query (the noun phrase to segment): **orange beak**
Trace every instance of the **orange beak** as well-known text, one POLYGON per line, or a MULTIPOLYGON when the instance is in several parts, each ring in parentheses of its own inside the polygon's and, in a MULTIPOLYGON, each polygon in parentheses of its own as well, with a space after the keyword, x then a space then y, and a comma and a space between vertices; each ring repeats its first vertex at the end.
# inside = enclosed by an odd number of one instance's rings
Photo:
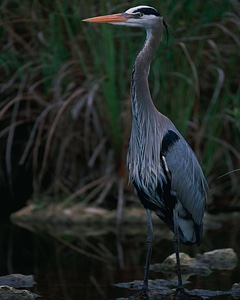
POLYGON ((89 18, 82 20, 82 21, 86 22, 103 23, 112 23, 125 22, 129 19, 123 14, 119 13, 120 14, 114 14, 102 16, 100 16, 89 18))

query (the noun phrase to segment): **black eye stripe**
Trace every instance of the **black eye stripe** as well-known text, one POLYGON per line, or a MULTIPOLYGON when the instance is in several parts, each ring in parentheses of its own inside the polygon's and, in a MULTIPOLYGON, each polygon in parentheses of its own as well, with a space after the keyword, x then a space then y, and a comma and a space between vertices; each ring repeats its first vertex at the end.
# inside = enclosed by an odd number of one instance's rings
POLYGON ((160 16, 159 12, 153 8, 147 7, 145 8, 140 8, 134 11, 133 12, 133 13, 137 13, 139 12, 146 15, 151 15, 160 16))

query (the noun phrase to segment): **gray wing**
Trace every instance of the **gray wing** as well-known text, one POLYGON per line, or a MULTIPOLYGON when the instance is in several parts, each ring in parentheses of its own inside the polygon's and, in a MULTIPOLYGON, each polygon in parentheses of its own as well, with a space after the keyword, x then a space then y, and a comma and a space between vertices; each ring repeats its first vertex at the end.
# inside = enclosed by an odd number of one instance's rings
POLYGON ((173 129, 174 130, 168 130, 163 139, 162 146, 162 152, 166 159, 167 165, 171 174, 171 187, 172 191, 176 192, 176 197, 187 211, 191 214, 193 219, 196 224, 201 225, 208 195, 208 188, 207 183, 200 166, 194 153, 190 147, 185 140, 178 131, 173 129))

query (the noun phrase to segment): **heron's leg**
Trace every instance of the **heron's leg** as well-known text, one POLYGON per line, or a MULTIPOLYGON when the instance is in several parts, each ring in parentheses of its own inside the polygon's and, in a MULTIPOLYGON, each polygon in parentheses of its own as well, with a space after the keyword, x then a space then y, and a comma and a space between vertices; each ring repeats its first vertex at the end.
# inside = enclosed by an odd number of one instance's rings
POLYGON ((183 289, 182 279, 181 272, 180 258, 179 253, 179 240, 178 223, 178 217, 177 212, 175 207, 173 211, 174 225, 174 233, 173 244, 176 256, 177 269, 178 281, 178 289, 183 289))
POLYGON ((183 295, 184 299, 191 299, 191 292, 183 287, 181 271, 180 259, 179 252, 179 241, 178 222, 178 217, 176 207, 175 207, 173 211, 174 223, 174 234, 173 243, 176 256, 177 269, 178 281, 177 293, 175 299, 176 300, 181 299, 181 295, 183 295))
POLYGON ((145 294, 148 300, 151 300, 150 292, 148 287, 149 271, 149 267, 151 258, 152 250, 152 246, 154 237, 153 230, 151 214, 151 211, 148 209, 146 209, 147 230, 147 249, 145 265, 144 270, 144 277, 142 289, 140 292, 131 296, 130 299, 134 299, 138 298, 143 292, 145 294))
POLYGON ((149 267, 151 258, 152 250, 152 246, 154 238, 152 222, 151 213, 152 212, 148 209, 146 209, 147 230, 147 249, 145 265, 144 272, 143 290, 148 291, 148 287, 149 271, 149 267))

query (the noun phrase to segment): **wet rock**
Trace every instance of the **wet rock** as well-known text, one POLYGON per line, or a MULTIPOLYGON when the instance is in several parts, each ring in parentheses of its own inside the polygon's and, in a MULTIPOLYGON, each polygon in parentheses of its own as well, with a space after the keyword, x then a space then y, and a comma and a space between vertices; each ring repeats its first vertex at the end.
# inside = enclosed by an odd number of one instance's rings
POLYGON ((31 293, 30 291, 24 290, 18 290, 12 287, 2 285, 4 286, 0 286, 0 299, 3 300, 33 300, 41 296, 31 293))
MULTIPOLYGON (((237 264, 238 259, 236 254, 233 249, 229 248, 224 249, 218 249, 208 252, 203 253, 202 255, 198 254, 195 259, 184 253, 179 253, 180 257, 181 264, 182 278, 186 281, 191 275, 195 275, 208 276, 212 271, 212 269, 225 270, 231 270, 235 268, 237 264)), ((172 281, 177 280, 177 271, 176 258, 175 253, 168 257, 161 263, 155 264, 150 266, 150 270, 157 272, 162 272, 168 280, 172 281)))
MULTIPOLYGON (((182 272, 187 271, 188 271, 190 267, 195 265, 197 262, 195 258, 192 258, 188 255, 182 252, 179 253, 181 264, 182 272)), ((176 261, 176 257, 175 253, 166 258, 163 262, 164 263, 159 264, 163 270, 176 270, 177 268, 176 261)))
POLYGON ((231 294, 233 299, 240 299, 240 283, 234 283, 231 290, 231 294))
MULTIPOLYGON (((150 290, 155 289, 160 287, 161 288, 165 288, 170 285, 175 285, 175 283, 172 283, 167 280, 161 279, 157 279, 153 280, 149 279, 148 284, 150 290)), ((115 284, 115 286, 123 288, 125 288, 133 290, 139 290, 142 288, 143 282, 144 281, 138 280, 133 280, 135 281, 127 282, 126 282, 115 284)))
MULTIPOLYGON (((172 284, 168 281, 163 279, 156 279, 154 280, 149 280, 148 282, 150 291, 151 299, 155 300, 160 299, 165 299, 165 297, 172 293, 172 291, 168 286, 172 284), (158 297, 161 296, 161 298, 158 297)), ((126 282, 115 284, 115 286, 131 290, 141 290, 143 283, 144 282, 139 280, 135 280, 131 282, 126 282)), ((143 293, 139 292, 138 292, 135 299, 137 300, 137 299, 141 300, 146 299, 145 295, 143 293)), ((129 298, 127 298, 117 298, 117 300, 125 300, 129 298)))
MULTIPOLYGON (((197 274, 199 274, 205 276, 209 275, 211 272, 210 268, 205 264, 199 263, 198 259, 192 258, 188 255, 184 253, 180 252, 179 254, 181 263, 181 268, 183 279, 187 279, 190 275, 197 274)), ((176 280, 177 278, 176 274, 177 272, 176 258, 175 253, 165 259, 162 263, 156 264, 150 266, 150 270, 158 272, 163 272, 167 279, 172 280, 176 280)))
MULTIPOLYGON (((240 283, 235 283, 231 290, 223 291, 215 290, 211 290, 197 289, 189 290, 185 288, 183 294, 178 295, 178 299, 185 299, 183 300, 189 299, 193 300, 198 299, 208 299, 212 298, 216 299, 217 296, 232 296, 233 299, 240 299, 240 283)), ((173 282, 161 279, 160 280, 156 279, 157 280, 149 280, 149 287, 151 298, 153 300, 159 300, 176 299, 177 294, 176 285, 174 286, 173 282)), ((144 281, 135 280, 135 281, 116 284, 117 287, 133 290, 141 290, 144 281)), ((135 298, 141 300, 146 298, 144 294, 140 292, 136 293, 136 295, 139 295, 135 298)), ((115 300, 126 300, 131 298, 118 298, 115 300)))
POLYGON ((18 290, 15 288, 23 288, 32 287, 35 283, 35 282, 32 275, 13 274, 9 274, 11 275, 0 276, 0 300, 31 300, 40 297, 39 295, 29 292, 31 291, 25 290, 18 290))
POLYGON ((9 286, 16 288, 32 287, 35 283, 34 278, 33 280, 33 275, 12 274, 11 274, 10 275, 0 276, 0 286, 6 285, 9 286))
POLYGON ((231 270, 235 268, 238 260, 237 255, 232 248, 226 248, 224 249, 217 249, 212 251, 206 252, 201 255, 197 255, 196 259, 200 262, 204 264, 207 264, 211 269, 224 270, 231 270))

